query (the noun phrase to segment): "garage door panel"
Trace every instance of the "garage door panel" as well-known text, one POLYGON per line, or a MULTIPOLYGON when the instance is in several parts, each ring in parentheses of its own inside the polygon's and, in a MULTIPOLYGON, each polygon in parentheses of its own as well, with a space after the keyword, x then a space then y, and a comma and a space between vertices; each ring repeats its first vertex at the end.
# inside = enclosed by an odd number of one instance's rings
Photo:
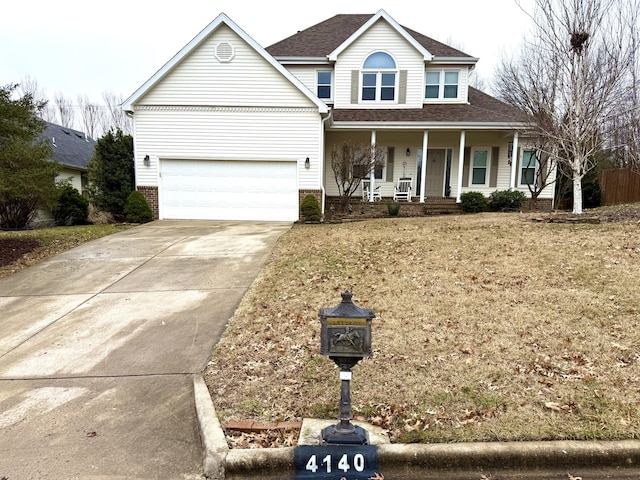
POLYGON ((220 161, 163 160, 161 164, 162 204, 162 218, 193 219, 250 220, 295 221, 298 217, 297 162, 220 161))

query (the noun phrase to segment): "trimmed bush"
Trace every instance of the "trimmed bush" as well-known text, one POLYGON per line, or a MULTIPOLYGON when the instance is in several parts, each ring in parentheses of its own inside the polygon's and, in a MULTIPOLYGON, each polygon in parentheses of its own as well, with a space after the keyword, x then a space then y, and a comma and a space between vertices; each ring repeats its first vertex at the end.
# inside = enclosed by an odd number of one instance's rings
POLYGON ((304 221, 311 222, 317 222, 321 220, 321 209, 317 199, 314 195, 308 194, 303 199, 300 205, 300 213, 304 221))
POLYGON ((503 190, 492 192, 489 199, 490 208, 495 211, 516 211, 520 209, 526 200, 526 196, 523 192, 515 190, 503 190))
POLYGON ((65 182, 56 186, 57 195, 55 207, 52 210, 56 225, 63 226, 69 226, 81 224, 86 224, 88 215, 89 203, 79 192, 76 188, 72 187, 69 183, 65 182))
POLYGON ((388 212, 390 216, 397 216, 399 213, 400 205, 401 204, 393 202, 395 203, 389 203, 388 206, 388 212))
POLYGON ((132 223, 145 223, 153 220, 153 214, 149 205, 146 199, 142 193, 136 190, 129 195, 124 209, 126 221, 132 223))
POLYGON ((488 204, 487 199, 482 193, 478 192, 471 191, 461 194, 461 200, 460 207, 464 212, 471 213, 478 213, 487 210, 488 204))

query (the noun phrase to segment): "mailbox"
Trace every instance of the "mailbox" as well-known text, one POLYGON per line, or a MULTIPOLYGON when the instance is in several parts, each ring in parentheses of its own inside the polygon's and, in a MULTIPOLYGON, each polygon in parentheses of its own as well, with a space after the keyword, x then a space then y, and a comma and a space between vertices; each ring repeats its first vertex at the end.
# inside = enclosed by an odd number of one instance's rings
POLYGON ((318 311, 321 322, 321 346, 320 353, 331 358, 337 357, 354 359, 354 365, 360 359, 370 357, 372 353, 371 344, 371 322, 375 315, 373 310, 359 307, 352 302, 352 295, 348 290, 341 294, 342 302, 335 307, 322 308, 318 311))
POLYGON ((335 307, 320 309, 318 314, 321 321, 321 342, 320 353, 327 356, 337 364, 340 369, 341 389, 339 414, 339 423, 325 428, 322 432, 323 444, 368 445, 368 433, 363 428, 352 424, 350 389, 350 383, 352 375, 351 370, 361 359, 372 356, 371 337, 371 321, 375 316, 373 310, 360 308, 352 302, 352 295, 348 290, 341 294, 342 302, 335 307))

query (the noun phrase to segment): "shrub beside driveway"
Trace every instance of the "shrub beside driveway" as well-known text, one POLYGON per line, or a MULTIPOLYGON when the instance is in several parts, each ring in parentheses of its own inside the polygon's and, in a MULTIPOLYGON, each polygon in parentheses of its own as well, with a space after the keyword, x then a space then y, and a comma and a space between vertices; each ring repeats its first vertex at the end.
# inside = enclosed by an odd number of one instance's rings
POLYGON ((341 290, 350 289, 358 306, 373 308, 373 356, 354 367, 352 398, 355 417, 388 429, 394 442, 426 442, 636 438, 640 429, 639 355, 640 298, 635 290, 640 281, 640 237, 637 232, 640 208, 601 213, 601 223, 556 223, 538 214, 481 214, 421 218, 381 219, 346 224, 297 226, 280 238, 271 259, 248 292, 214 351, 205 376, 223 426, 230 420, 288 421, 308 417, 336 419, 339 394, 338 372, 330 360, 319 355, 319 309, 339 303, 341 290))

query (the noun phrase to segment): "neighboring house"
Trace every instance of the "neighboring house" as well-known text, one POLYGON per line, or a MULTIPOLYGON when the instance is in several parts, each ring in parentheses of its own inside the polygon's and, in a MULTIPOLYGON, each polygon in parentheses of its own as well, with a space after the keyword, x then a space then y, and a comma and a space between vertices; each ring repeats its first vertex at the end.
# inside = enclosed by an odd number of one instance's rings
POLYGON ((83 193, 87 184, 87 170, 88 164, 93 155, 96 142, 88 137, 82 132, 50 123, 46 121, 46 127, 42 135, 51 145, 53 155, 51 160, 62 166, 62 169, 57 177, 57 181, 69 181, 74 188, 83 193))
MULTIPOLYGON (((264 49, 228 17, 222 13, 122 104, 125 111, 133 116, 136 182, 160 219, 298 220, 298 201, 310 192, 318 197, 324 210, 327 198, 339 195, 330 164, 331 148, 348 139, 375 145, 386 150, 384 165, 372 172, 371 184, 380 188, 383 198, 392 198, 397 179, 410 176, 414 202, 436 201, 449 195, 459 201, 463 191, 480 191, 487 195, 496 190, 519 189, 528 194, 527 182, 535 178, 537 166, 528 162, 533 157, 518 132, 524 128, 519 111, 469 86, 469 76, 478 59, 400 25, 382 9, 375 15, 337 15, 264 49)), ((539 197, 550 204, 553 198, 553 188, 546 189, 539 197)))
MULTIPOLYGON (((51 145, 52 153, 51 161, 59 164, 61 169, 56 178, 56 182, 67 181, 82 194, 85 190, 87 185, 87 170, 88 164, 93 155, 96 142, 88 137, 82 132, 48 122, 45 122, 46 126, 40 136, 51 145)), ((45 208, 38 210, 31 224, 38 227, 53 225, 53 213, 45 208)))

